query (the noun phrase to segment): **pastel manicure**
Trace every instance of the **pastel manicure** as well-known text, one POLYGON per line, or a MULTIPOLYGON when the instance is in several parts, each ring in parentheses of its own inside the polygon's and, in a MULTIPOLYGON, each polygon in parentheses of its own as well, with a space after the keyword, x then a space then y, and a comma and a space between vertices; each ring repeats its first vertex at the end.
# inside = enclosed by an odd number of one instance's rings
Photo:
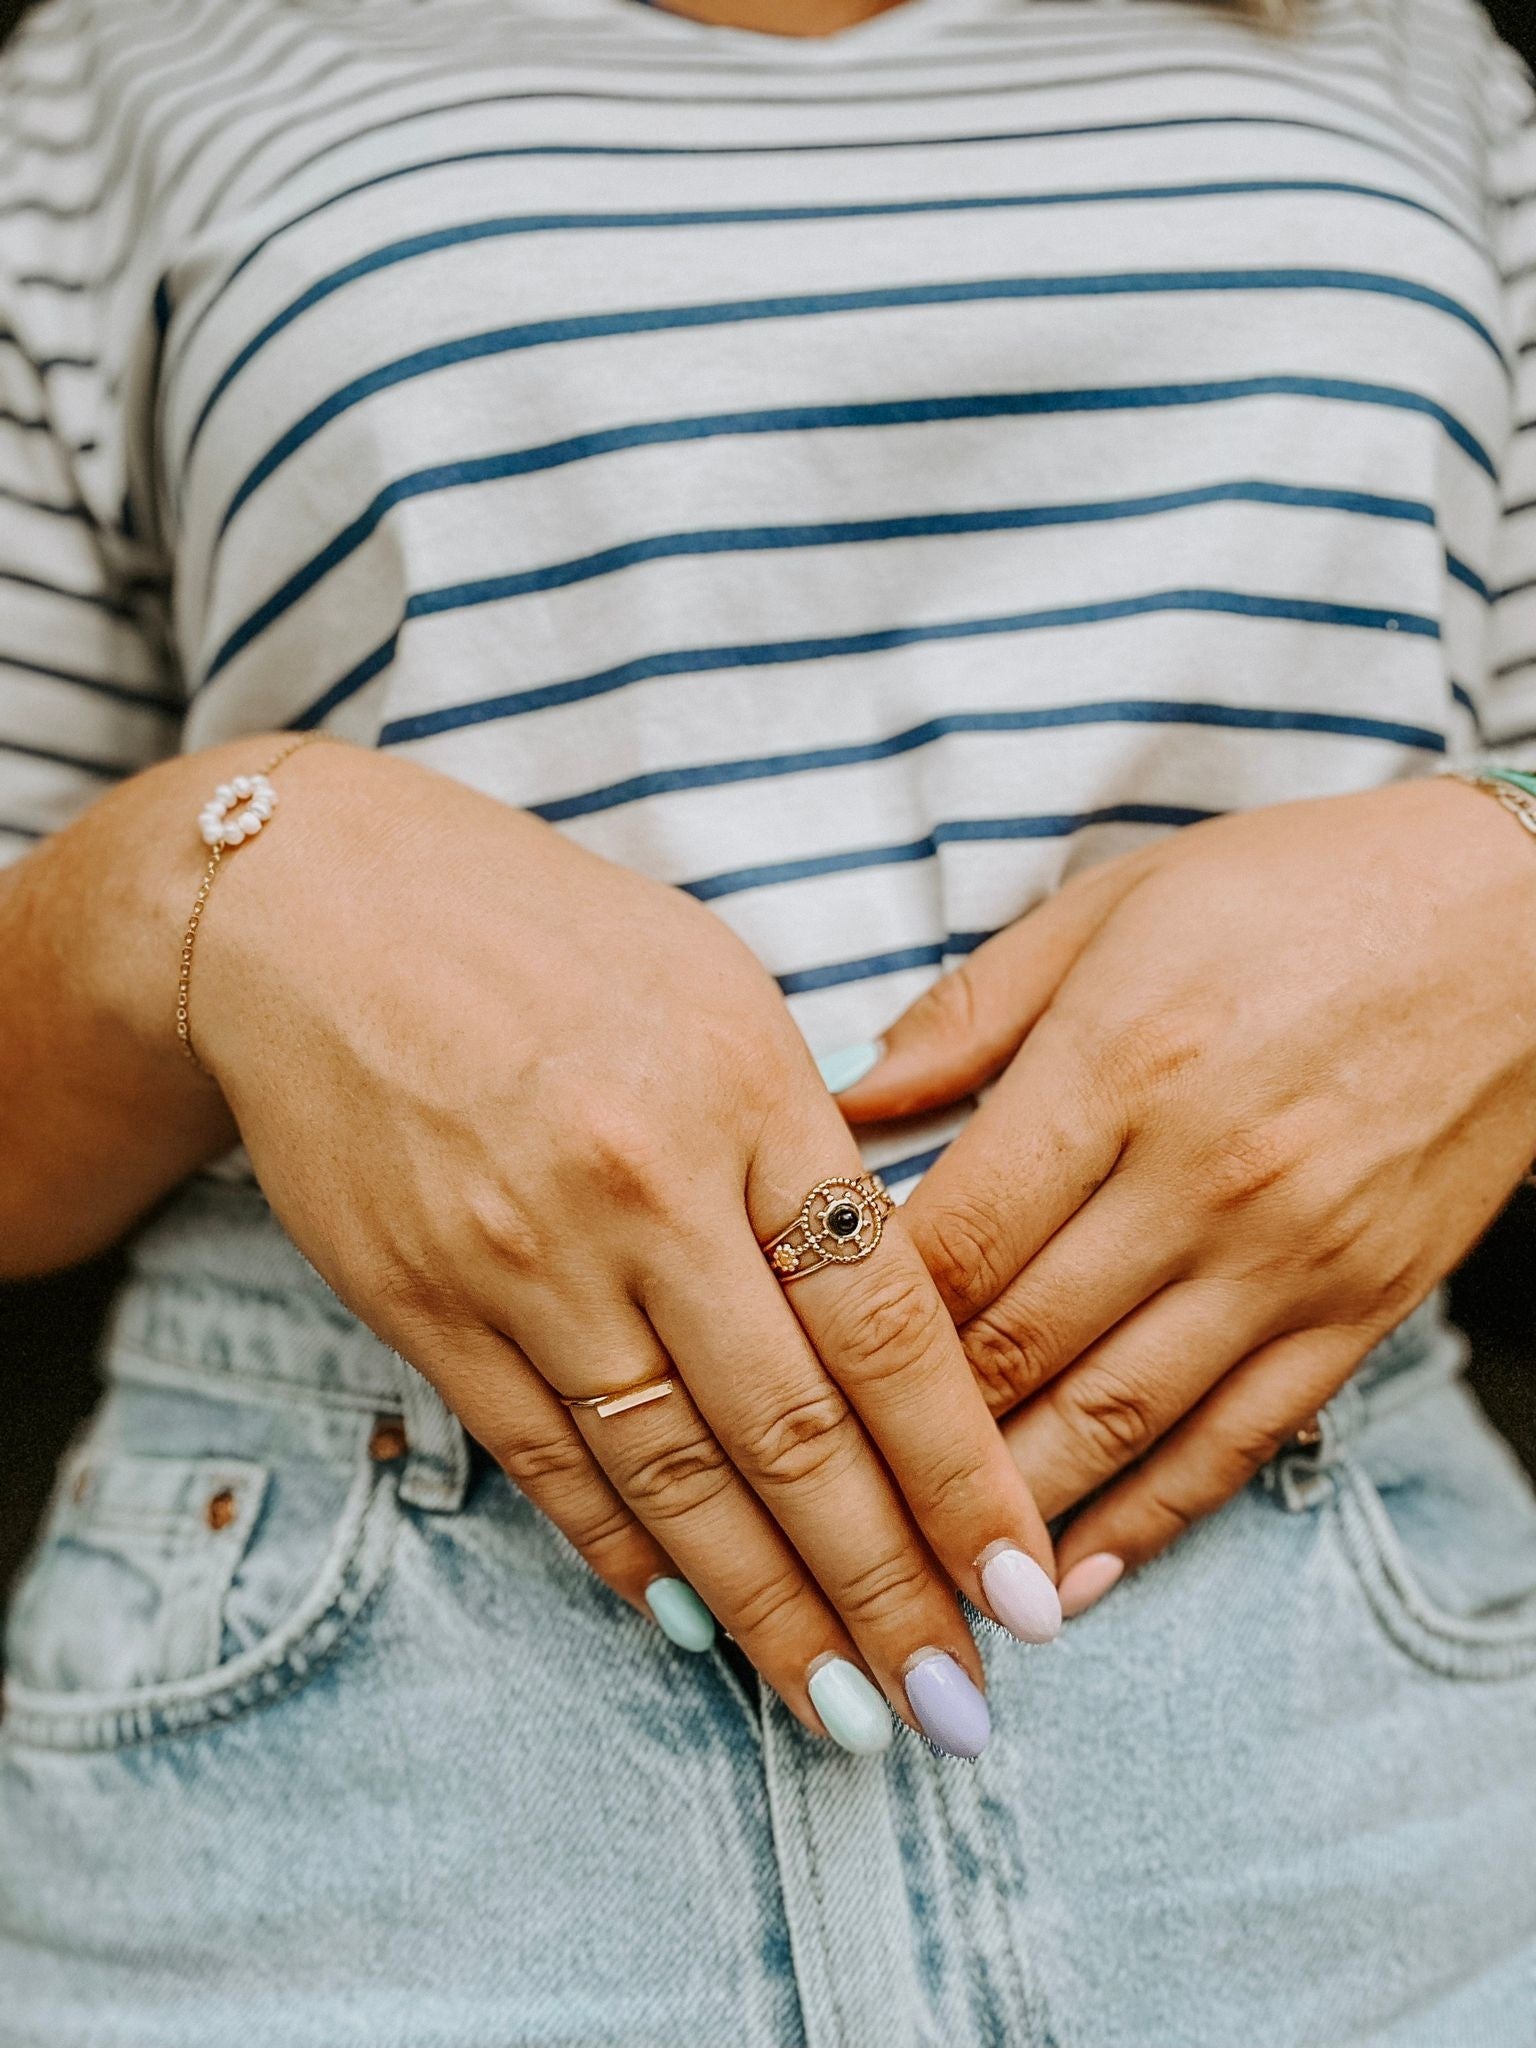
POLYGON ((830 1655, 813 1668, 807 1680, 810 1698, 830 1738, 854 1755, 876 1755, 890 1747, 895 1728, 889 1706, 878 1690, 857 1667, 846 1660, 830 1655))
POLYGON ((1056 1587, 1041 1566, 1023 1550, 1012 1545, 1000 1545, 984 1558, 979 1572, 982 1587, 993 1615, 1017 1640, 1041 1645, 1056 1639, 1062 1624, 1062 1608, 1056 1587))
POLYGON ((1104 1596, 1122 1578, 1125 1568, 1124 1560, 1111 1553, 1094 1553, 1081 1560, 1062 1577, 1059 1590, 1062 1613, 1069 1618, 1078 1615, 1104 1596))
POLYGON ((694 1590, 683 1580, 676 1578, 657 1578, 645 1588, 646 1601, 659 1626, 671 1642, 688 1651, 700 1652, 710 1649, 717 1631, 714 1618, 694 1590))
POLYGON ((906 1695, 918 1722, 933 1744, 948 1755, 966 1759, 976 1759, 986 1748, 991 1732, 990 1715, 985 1698, 955 1658, 936 1649, 923 1652, 908 1670, 905 1681, 906 1695))
POLYGON ((862 1042, 819 1056, 817 1064, 825 1084, 830 1092, 835 1095, 851 1087, 869 1073, 882 1057, 883 1049, 878 1042, 862 1042))

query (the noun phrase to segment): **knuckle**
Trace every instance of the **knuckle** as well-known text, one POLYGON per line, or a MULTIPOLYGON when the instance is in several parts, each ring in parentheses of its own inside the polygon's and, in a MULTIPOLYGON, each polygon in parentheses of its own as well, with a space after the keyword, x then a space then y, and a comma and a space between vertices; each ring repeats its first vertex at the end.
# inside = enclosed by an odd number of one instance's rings
POLYGON ((923 1268, 914 1271, 893 1270, 879 1276, 862 1290, 847 1290, 846 1308, 834 1333, 834 1351, 840 1369, 867 1388, 907 1370, 949 1326, 949 1319, 923 1268))
POLYGON ((925 1523, 942 1522, 961 1516, 979 1496, 989 1476, 989 1462, 985 1449, 979 1447, 958 1454, 925 1478, 923 1489, 923 1519, 925 1523))
POLYGON ((963 1196, 952 1197, 943 1211, 926 1220, 920 1236, 920 1247, 927 1269, 945 1300, 964 1313, 969 1306, 991 1299, 1010 1276, 1002 1271, 995 1218, 981 1212, 963 1196))
POLYGON ((961 1334, 966 1356, 993 1413, 1004 1413, 1018 1405, 1052 1376, 1057 1362, 1043 1330, 1022 1325, 1017 1313, 985 1312, 968 1323, 961 1334))
POLYGON ((1250 1420, 1230 1426, 1226 1448, 1231 1481, 1235 1490, 1280 1454, 1291 1440, 1295 1429, 1295 1423, 1275 1424, 1250 1420))
POLYGON ((1225 1132, 1220 1147, 1206 1158, 1201 1178, 1207 1207, 1218 1215, 1242 1210, 1292 1185, 1303 1158, 1298 1146, 1279 1127, 1269 1125, 1225 1132))
POLYGON ((605 1104, 597 1114, 589 1107, 582 1122, 581 1167, 583 1182, 601 1199, 621 1209, 651 1215, 668 1212, 674 1201, 675 1165, 652 1123, 620 1104, 605 1104))
POLYGON ((484 1445, 508 1478, 523 1491, 551 1493, 574 1481, 591 1478, 592 1462, 586 1447, 574 1433, 559 1430, 529 1434, 526 1430, 503 1438, 499 1435, 484 1445))
POLYGON ((1154 1405, 1145 1391, 1101 1374, 1085 1372, 1078 1383, 1064 1382, 1059 1399, 1062 1416, 1069 1428, 1087 1439, 1091 1450, 1117 1467, 1124 1461, 1139 1456, 1155 1442, 1162 1431, 1154 1405))
POLYGON ((1135 1097, 1146 1098, 1165 1093, 1208 1055, 1208 1036, 1201 1023, 1194 1016, 1173 1009, 1149 1014, 1135 1014, 1107 1028, 1096 1046, 1096 1063, 1114 1085, 1135 1097))
POLYGON ((625 1495, 654 1520, 666 1521, 688 1515, 710 1504, 731 1484, 731 1470, 718 1443, 702 1432, 688 1440, 668 1446, 632 1463, 619 1482, 625 1495))
POLYGON ((908 1021, 915 1029, 947 1039, 969 1041, 975 1034, 978 1021, 978 1005, 974 976, 967 962, 931 985, 913 1006, 908 1021))
POLYGON ((584 1523, 572 1533, 572 1539, 583 1556, 609 1582, 633 1583, 646 1574, 652 1562, 653 1553, 622 1506, 615 1504, 607 1512, 584 1523))
POLYGON ((535 1211, 512 1188, 497 1180, 478 1180, 465 1189, 462 1196, 465 1221, 473 1243, 483 1257, 498 1273, 525 1278, 538 1270, 544 1261, 548 1236, 535 1211))
POLYGON ((852 1626, 890 1626, 894 1621, 927 1599, 934 1585, 932 1572, 922 1555, 913 1548, 896 1554, 880 1557, 856 1569, 839 1583, 837 1606, 852 1626))
POLYGON ((1159 1541, 1174 1541, 1188 1532, 1201 1517, 1202 1510, 1186 1499, 1181 1499, 1165 1486, 1149 1486, 1145 1499, 1150 1518, 1157 1526, 1159 1541))
POLYGON ((731 1619, 731 1632, 743 1641, 773 1635, 798 1618, 808 1596, 808 1587, 797 1568, 787 1562, 752 1590, 734 1601, 731 1619))
POLYGON ((745 1455, 747 1475, 754 1481, 776 1487, 799 1484, 822 1473, 853 1451, 857 1432, 849 1404, 836 1387, 827 1382, 799 1399, 756 1429, 745 1455))

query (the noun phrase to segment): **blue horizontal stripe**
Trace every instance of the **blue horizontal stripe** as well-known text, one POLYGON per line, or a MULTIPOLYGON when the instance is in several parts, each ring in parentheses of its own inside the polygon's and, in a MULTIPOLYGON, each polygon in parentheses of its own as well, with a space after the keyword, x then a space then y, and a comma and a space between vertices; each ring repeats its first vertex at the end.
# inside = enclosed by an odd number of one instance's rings
POLYGON ((562 823, 661 795, 720 787, 879 762, 922 749, 951 735, 1006 734, 1112 724, 1148 724, 1294 732, 1366 739, 1436 754, 1446 751, 1445 735, 1426 727, 1347 714, 1239 706, 1200 701, 1126 699, 1029 709, 947 713, 926 719, 895 734, 872 741, 659 770, 528 807, 548 823, 562 823))
POLYGON ((43 578, 31 576, 16 569, 0 569, 0 582, 16 587, 33 590, 54 599, 83 604, 123 619, 130 619, 134 616, 129 607, 102 593, 57 585, 43 578))
POLYGON ((39 829, 21 824, 10 820, 0 819, 0 835, 4 835, 35 842, 40 840, 45 836, 39 829))
POLYGON ((160 697, 127 686, 119 682, 49 665, 0 651, 0 667, 77 687, 138 709, 166 716, 180 716, 185 708, 179 700, 160 697))
MULTIPOLYGON (((949 959, 971 953, 996 935, 994 931, 950 932, 940 944, 921 944, 781 974, 775 978, 782 993, 788 997, 926 967, 941 966, 949 959)), ((914 1157, 913 1173, 927 1168, 947 1144, 914 1157)), ((878 1169, 887 1180, 902 1174, 899 1164, 878 1169)), ((1199 813, 1201 819, 1210 814, 1199 813)))
POLYGON ((1182 827, 1217 815, 1209 810, 1137 803, 1122 803, 1078 814, 1045 814, 941 822, 919 839, 744 867, 680 885, 685 891, 703 903, 752 890, 875 867, 910 864, 934 859, 944 845, 1058 839, 1096 825, 1121 824, 1182 827))
POLYGON ((105 763, 0 736, 0 751, 108 779, 124 777, 134 773, 137 764, 123 764, 105 763))
POLYGON ((1447 550, 1445 557, 1447 571, 1452 578, 1461 583, 1486 602, 1491 601, 1492 594, 1484 578, 1466 562, 1447 550))
POLYGON ((1017 302, 1090 297, 1257 291, 1334 291, 1383 296, 1432 308, 1465 325, 1504 364, 1497 342, 1481 320, 1452 297, 1415 281, 1367 271, 1297 267, 1262 267, 1245 270, 1178 270, 976 280, 644 308, 540 320, 463 336, 411 352, 349 381, 305 413, 262 456, 238 486, 217 528, 220 537, 253 493, 329 423, 374 395, 447 367, 527 349, 593 339, 761 321, 824 317, 843 313, 987 302, 1017 302))
POLYGON ((938 1160, 949 1147, 945 1143, 885 1164, 876 1169, 887 1187, 895 1187, 920 1177, 938 1160))
MULTIPOLYGON (((230 285, 278 238, 345 200, 378 187, 442 168, 499 160, 548 157, 665 159, 751 155, 772 156, 880 151, 927 150, 1213 127, 1258 127, 1305 132, 1356 143, 1422 174, 1423 163, 1406 151, 1339 125, 1291 116, 1217 114, 1026 129, 976 131, 936 136, 904 135, 864 138, 716 144, 560 143, 499 146, 432 156, 389 168, 335 190, 277 225, 246 251, 199 310, 180 342, 181 356, 230 285)), ((1430 208, 1431 216, 1468 241, 1472 238, 1465 226, 1430 208)))
MULTIPOLYGON (((400 626, 385 645, 392 660, 400 631, 414 620, 563 588, 656 560, 887 542, 913 538, 941 538, 1149 516, 1224 502, 1248 502, 1302 509, 1324 509, 1433 525, 1433 509, 1418 502, 1353 491, 1244 480, 1120 500, 768 527, 711 529, 653 536, 533 570, 511 572, 413 593, 403 608, 400 626)), ((379 648, 369 658, 376 663, 385 649, 379 648)))
POLYGON ((16 504, 28 510, 79 521, 88 521, 90 516, 84 503, 78 500, 62 503, 37 498, 8 486, 0 483, 0 501, 16 504))
MULTIPOLYGON (((395 720, 382 727, 378 744, 391 745, 608 694, 637 682, 665 676, 778 665, 888 651, 905 646, 1093 624, 1163 613, 1210 613, 1301 622, 1356 629, 1397 631, 1438 639, 1438 623, 1418 613, 1215 589, 1187 588, 1041 610, 832 636, 682 649, 632 659, 596 673, 395 720)), ((292 724, 300 729, 317 724, 338 701, 337 685, 292 724)))
POLYGON ((781 974, 775 978, 782 993, 789 996, 881 977, 917 968, 942 965, 947 950, 943 943, 911 946, 891 951, 781 974))
MULTIPOLYGON (((276 313, 245 343, 215 381, 196 416, 183 451, 182 462, 189 462, 215 406, 239 375, 269 343, 311 309, 358 281, 441 250, 527 234, 765 225, 933 214, 1011 211, 1043 207, 1303 193, 1361 197, 1412 210, 1460 233, 1447 216, 1417 199, 1379 187, 1345 180, 1299 179, 1246 179, 1013 194, 995 194, 888 202, 550 213, 497 217, 435 229, 388 243, 319 278, 276 313)), ((237 269, 199 313, 200 321, 229 287, 237 269)), ((267 246, 284 231, 276 227, 257 246, 267 246)), ((253 250, 242 261, 241 268, 258 252, 253 250)))
MULTIPOLYGON (((1042 416, 1226 403, 1270 396, 1296 396, 1398 409, 1430 418, 1491 478, 1497 473, 1492 459, 1467 429, 1436 400, 1397 387, 1330 378, 1274 375, 1206 382, 1015 393, 986 393, 853 404, 796 406, 693 416, 610 428, 521 449, 431 466, 396 479, 381 489, 359 515, 288 578, 229 634, 205 669, 203 683, 210 682, 255 639, 360 548, 397 506, 440 491, 476 487, 633 449, 734 435, 823 431, 921 425, 975 419, 1042 416)), ((370 676, 393 650, 370 654, 370 676)))
MULTIPOLYGON (((789 996, 929 966, 942 966, 946 959, 976 950, 996 933, 986 932, 950 933, 942 943, 909 946, 891 951, 781 974, 776 979, 782 993, 789 996)), ((931 1155, 917 1155, 926 1164, 931 1162, 931 1155)), ((888 1178, 891 1169, 880 1169, 888 1178)))

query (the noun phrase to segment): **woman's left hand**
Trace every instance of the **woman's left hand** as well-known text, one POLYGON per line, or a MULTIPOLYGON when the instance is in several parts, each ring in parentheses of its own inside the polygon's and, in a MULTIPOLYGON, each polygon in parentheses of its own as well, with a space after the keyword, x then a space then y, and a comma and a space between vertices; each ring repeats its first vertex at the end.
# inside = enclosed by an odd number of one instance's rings
POLYGON ((938 983, 891 1028, 881 1064, 839 1099, 852 1122, 898 1117, 960 1098, 1000 1075, 983 1104, 903 1210, 1042 1512, 1052 1519, 1094 1494, 1059 1543, 1060 1573, 1105 1552, 1134 1568, 1236 1492, 1340 1386, 1367 1352, 1460 1261, 1536 1156, 1536 843, 1486 794, 1440 778, 1218 818, 1081 875, 938 983))

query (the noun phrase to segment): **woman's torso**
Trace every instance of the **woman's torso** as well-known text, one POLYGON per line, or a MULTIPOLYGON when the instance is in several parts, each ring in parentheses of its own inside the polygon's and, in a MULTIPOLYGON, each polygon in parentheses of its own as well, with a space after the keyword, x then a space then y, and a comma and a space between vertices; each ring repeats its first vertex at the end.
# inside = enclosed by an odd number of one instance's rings
MULTIPOLYGON (((1474 739, 1501 457, 1512 428, 1505 326, 1483 179, 1492 45, 1479 16, 1433 5, 1324 4, 1295 36, 1267 35, 1222 11, 1007 0, 914 0, 824 43, 718 31, 621 0, 519 0, 498 8, 164 3, 98 16, 83 0, 42 10, 13 60, 32 81, 85 82, 27 105, 37 135, 95 138, 70 154, 72 208, 37 217, 37 269, 99 285, 28 300, 58 353, 102 354, 56 387, 87 491, 144 568, 173 571, 173 650, 190 696, 185 745, 292 722, 402 748, 711 903, 770 965, 817 1050, 874 1034, 941 967, 1082 866, 1210 811, 1356 787, 1419 771, 1474 739)), ((875 1148, 911 1177, 933 1130, 875 1148)))

